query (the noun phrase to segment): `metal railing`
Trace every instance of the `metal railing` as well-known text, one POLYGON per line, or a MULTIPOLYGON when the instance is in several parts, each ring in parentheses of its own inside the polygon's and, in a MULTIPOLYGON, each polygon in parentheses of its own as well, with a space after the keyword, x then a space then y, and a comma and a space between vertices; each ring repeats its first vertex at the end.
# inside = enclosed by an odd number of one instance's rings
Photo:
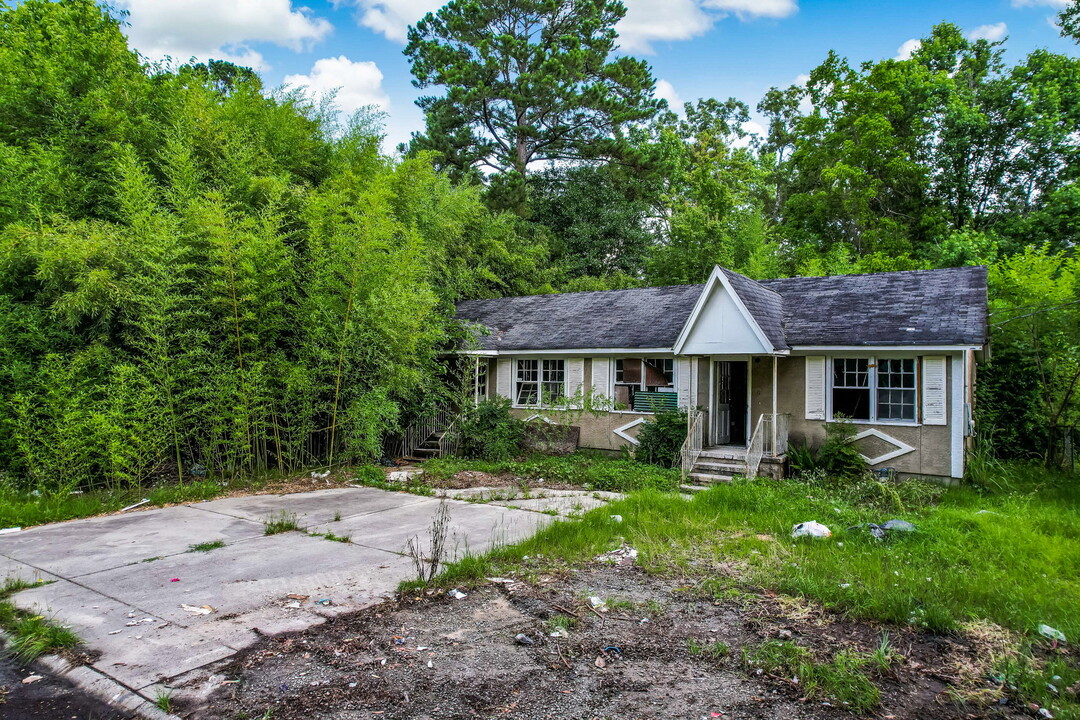
POLYGON ((766 456, 775 457, 781 456, 787 452, 790 423, 790 414, 763 414, 760 415, 748 446, 746 458, 746 477, 751 478, 756 478, 762 458, 766 456))
POLYGON ((703 412, 692 408, 689 412, 687 436, 680 450, 681 480, 684 483, 698 461, 703 448, 704 433, 703 428, 703 412))
POLYGON ((384 445, 384 451, 388 457, 409 457, 433 435, 438 431, 448 429, 452 423, 451 414, 447 409, 440 409, 425 414, 408 426, 401 434, 388 438, 384 445))

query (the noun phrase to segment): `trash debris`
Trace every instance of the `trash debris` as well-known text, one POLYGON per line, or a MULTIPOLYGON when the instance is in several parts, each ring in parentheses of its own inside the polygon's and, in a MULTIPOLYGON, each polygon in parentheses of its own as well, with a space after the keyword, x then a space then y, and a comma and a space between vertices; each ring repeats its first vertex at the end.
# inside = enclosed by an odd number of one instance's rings
POLYGON ((300 609, 302 604, 298 601, 291 601, 283 606, 284 608, 289 609, 300 609))
POLYGON ((423 470, 399 470, 388 473, 387 480, 390 482, 409 483, 413 478, 422 474, 423 470))
POLYGON ((10 527, 6 528, 0 529, 0 535, 7 534, 15 533, 21 531, 22 527, 10 527))
POLYGON ((623 522, 623 520, 622 516, 617 514, 609 515, 610 519, 611 519, 617 523, 619 523, 623 522))
POLYGON ((842 589, 846 589, 850 587, 851 587, 851 583, 842 583, 838 586, 842 589))
POLYGON ((618 646, 608 645, 603 650, 604 653, 612 652, 621 657, 621 650, 618 646))
POLYGON ((180 582, 180 578, 173 578, 169 580, 171 581, 169 582, 180 582))
POLYGON ((216 611, 213 607, 208 605, 198 606, 194 606, 182 603, 180 607, 184 610, 193 614, 206 615, 216 612, 216 611))
POLYGON ((322 599, 315 601, 315 605, 325 606, 329 606, 333 604, 330 599, 322 599))
POLYGON ((289 599, 300 601, 302 602, 308 600, 310 596, 309 595, 295 594, 288 594, 286 597, 289 599))
POLYGON ((315 479, 322 479, 328 477, 331 471, 327 470, 320 473, 316 471, 311 472, 311 477, 315 479))
POLYGON ((550 637, 561 638, 568 638, 569 634, 567 630, 563 628, 559 628, 549 634, 550 637))
POLYGON ((627 566, 635 564, 638 553, 637 549, 624 544, 622 547, 599 555, 594 559, 599 562, 622 566, 627 566))
POLYGON ((128 626, 137 626, 141 624, 150 623, 156 622, 154 618, 147 617, 139 620, 132 620, 125 624, 128 626))
POLYGON ((116 630, 108 632, 108 635, 114 635, 119 634, 123 631, 121 630, 116 630))
POLYGON ((1066 636, 1060 631, 1052 627, 1045 624, 1040 624, 1038 627, 1038 632, 1045 637, 1046 637, 1055 641, 1065 643, 1066 641, 1066 636))
POLYGON ((459 600, 467 597, 467 594, 463 592, 456 588, 455 588, 447 592, 449 597, 459 600))
POLYGON ((916 526, 909 522, 898 519, 893 519, 879 525, 880 527, 887 531, 912 532, 916 530, 916 526))
POLYGON ((597 656, 596 660, 594 661, 594 665, 598 668, 606 668, 607 662, 603 656, 597 656))
POLYGON ((515 640, 518 644, 528 646, 534 645, 535 641, 530 637, 524 633, 520 633, 515 636, 515 640))
POLYGON ((206 468, 201 464, 195 464, 189 469, 190 475, 197 477, 205 477, 206 473, 206 468))
POLYGON ((1002 516, 1002 514, 994 511, 986 510, 984 510, 986 509, 975 512, 976 515, 987 514, 1002 516))
POLYGON ((1038 715, 1049 720, 1052 720, 1054 717, 1050 711, 1045 708, 1040 708, 1038 711, 1038 715))
POLYGON ((826 526, 815 521, 810 521, 797 524, 792 528, 791 537, 795 538, 807 536, 808 537, 830 537, 832 534, 830 529, 826 526))
POLYGON ((596 596, 592 596, 588 598, 589 605, 593 608, 599 608, 604 606, 605 602, 600 597, 596 596))
POLYGON ((136 508, 149 503, 151 501, 145 497, 144 499, 137 503, 133 504, 121 509, 119 512, 125 512, 132 509, 136 508))
POLYGON ((43 676, 37 674, 28 676, 22 680, 22 684, 32 684, 37 682, 43 679, 43 676))

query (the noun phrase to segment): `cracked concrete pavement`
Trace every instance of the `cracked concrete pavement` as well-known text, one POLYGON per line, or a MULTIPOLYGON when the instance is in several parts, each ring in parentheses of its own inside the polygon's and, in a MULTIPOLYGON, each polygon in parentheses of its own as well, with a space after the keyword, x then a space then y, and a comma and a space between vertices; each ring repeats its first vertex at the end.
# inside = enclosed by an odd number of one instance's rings
MULTIPOLYGON (((130 512, 38 527, 0 537, 0 577, 17 576, 30 581, 48 581, 12 596, 17 606, 51 616, 55 622, 72 627, 95 658, 90 667, 130 693, 124 704, 152 698, 160 685, 195 687, 213 683, 213 669, 266 634, 304 629, 339 614, 365 608, 393 594, 399 582, 414 576, 413 561, 404 553, 408 540, 416 535, 427 548, 429 527, 441 499, 361 487, 351 487, 292 494, 243 496, 165 508, 130 512), (279 512, 294 513, 303 531, 264 535, 264 520, 279 512), (220 541, 224 545, 207 552, 191 552, 190 545, 220 541), (327 533, 351 538, 349 542, 335 542, 307 533, 327 533), (182 606, 214 608, 209 614, 196 614, 182 606), (288 595, 310 596, 298 603, 288 595)), ((526 502, 480 503, 446 499, 450 506, 449 550, 453 558, 526 538, 554 517, 603 502, 583 491, 579 497, 563 493, 526 502)))

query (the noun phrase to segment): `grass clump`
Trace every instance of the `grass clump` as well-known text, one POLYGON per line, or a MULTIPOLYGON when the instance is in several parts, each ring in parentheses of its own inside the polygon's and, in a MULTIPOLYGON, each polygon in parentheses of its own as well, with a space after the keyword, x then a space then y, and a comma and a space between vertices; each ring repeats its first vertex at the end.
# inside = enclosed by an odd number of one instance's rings
POLYGON ((680 484, 680 475, 677 470, 654 466, 628 459, 614 459, 598 454, 584 451, 565 456, 533 455, 523 459, 499 461, 467 460, 456 458, 444 458, 428 460, 423 464, 424 474, 437 480, 449 480, 462 471, 481 472, 496 475, 510 474, 533 483, 539 482, 576 485, 595 490, 625 492, 649 489, 674 492, 680 484))
POLYGON ((0 589, 0 626, 12 636, 7 649, 15 659, 21 663, 29 663, 44 654, 76 648, 81 642, 77 635, 69 629, 55 625, 43 616, 30 614, 15 607, 8 599, 13 593, 41 584, 28 582, 18 578, 7 577, 0 589))
POLYGON ((213 550, 225 547, 225 542, 221 540, 216 540, 214 541, 210 541, 189 545, 188 552, 209 552, 213 550))
POLYGON ((167 688, 162 690, 158 690, 155 695, 154 704, 157 708, 166 713, 173 713, 172 690, 167 688))
POLYGON ((347 543, 351 542, 351 535, 337 535, 330 531, 323 533, 308 533, 314 537, 320 537, 330 541, 342 543, 347 543))
POLYGON ((798 683, 808 698, 819 694, 835 699, 856 712, 866 712, 880 705, 880 691, 870 678, 867 668, 872 666, 873 662, 868 654, 847 650, 840 651, 828 662, 817 662, 809 650, 790 641, 768 640, 755 647, 743 649, 743 662, 752 669, 760 669, 769 674, 781 676, 798 683))
POLYGON ((268 536, 291 531, 296 531, 300 530, 295 513, 290 513, 284 510, 281 510, 269 516, 264 522, 264 535, 268 536))
POLYGON ((693 638, 687 640, 688 651, 691 656, 714 660, 720 660, 730 656, 730 647, 725 641, 717 641, 710 643, 702 643, 693 638))

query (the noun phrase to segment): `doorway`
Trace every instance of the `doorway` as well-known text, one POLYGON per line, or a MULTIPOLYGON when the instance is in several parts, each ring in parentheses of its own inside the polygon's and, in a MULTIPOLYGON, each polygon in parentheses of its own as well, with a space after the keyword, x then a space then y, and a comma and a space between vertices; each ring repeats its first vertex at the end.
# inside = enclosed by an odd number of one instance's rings
POLYGON ((747 441, 748 393, 748 361, 715 361, 713 365, 713 383, 711 445, 734 445, 745 446, 747 441))

